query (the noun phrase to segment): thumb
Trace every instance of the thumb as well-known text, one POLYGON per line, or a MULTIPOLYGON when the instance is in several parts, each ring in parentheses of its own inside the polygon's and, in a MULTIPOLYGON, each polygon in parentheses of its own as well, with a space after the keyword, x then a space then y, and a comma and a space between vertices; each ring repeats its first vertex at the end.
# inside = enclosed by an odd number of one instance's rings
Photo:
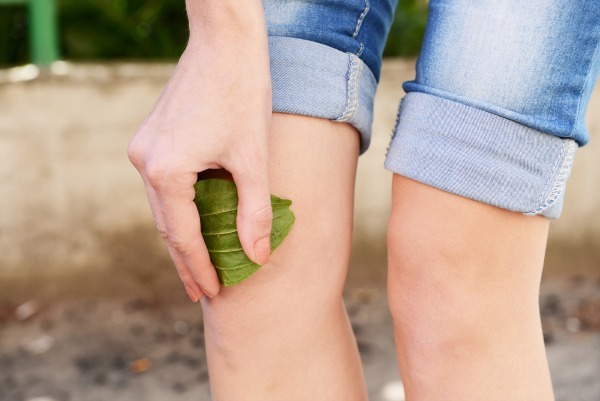
POLYGON ((233 176, 238 192, 238 204, 237 225, 238 233, 242 247, 247 256, 253 261, 261 265, 265 264, 268 260, 270 255, 270 235, 272 227, 272 209, 270 199, 270 193, 268 183, 268 173, 265 167, 264 172, 259 172, 254 169, 250 169, 233 176))

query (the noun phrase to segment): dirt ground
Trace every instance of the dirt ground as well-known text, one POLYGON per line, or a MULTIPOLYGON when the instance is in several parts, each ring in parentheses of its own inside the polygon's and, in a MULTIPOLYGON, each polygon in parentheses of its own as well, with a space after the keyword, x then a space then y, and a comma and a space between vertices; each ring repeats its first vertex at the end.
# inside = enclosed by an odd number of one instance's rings
MULTIPOLYGON (((7 300, 0 302, 0 400, 5 401, 210 401, 207 369, 205 361, 202 317, 200 307, 186 301, 178 286, 169 284, 172 288, 158 297, 95 297, 64 300, 30 300, 24 303, 17 303, 7 300)), ((546 344, 553 377, 557 401, 600 401, 600 271, 594 269, 580 273, 549 272, 543 279, 540 303, 546 344)), ((381 270, 379 274, 366 281, 358 274, 351 275, 345 295, 345 299, 363 360, 371 401, 403 401, 399 370, 395 360, 391 318, 387 309, 381 270)))

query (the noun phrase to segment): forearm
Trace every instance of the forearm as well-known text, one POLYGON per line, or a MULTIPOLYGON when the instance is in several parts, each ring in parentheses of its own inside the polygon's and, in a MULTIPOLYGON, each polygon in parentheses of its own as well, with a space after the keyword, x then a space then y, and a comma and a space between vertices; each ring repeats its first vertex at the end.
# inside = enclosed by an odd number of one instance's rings
POLYGON ((263 38, 258 44, 263 45, 266 40, 266 26, 263 7, 261 0, 186 0, 186 6, 190 29, 190 42, 201 38, 229 42, 240 40, 244 42, 252 42, 263 38))

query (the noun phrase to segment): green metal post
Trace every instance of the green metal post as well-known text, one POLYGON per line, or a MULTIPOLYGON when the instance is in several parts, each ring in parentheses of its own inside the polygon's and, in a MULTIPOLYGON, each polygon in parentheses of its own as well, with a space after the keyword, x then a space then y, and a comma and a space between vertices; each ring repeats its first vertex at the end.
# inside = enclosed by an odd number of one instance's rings
POLYGON ((31 59, 33 63, 39 66, 46 67, 58 59, 59 55, 58 48, 56 8, 54 0, 29 0, 29 12, 30 18, 29 22, 30 32, 30 47, 31 59))

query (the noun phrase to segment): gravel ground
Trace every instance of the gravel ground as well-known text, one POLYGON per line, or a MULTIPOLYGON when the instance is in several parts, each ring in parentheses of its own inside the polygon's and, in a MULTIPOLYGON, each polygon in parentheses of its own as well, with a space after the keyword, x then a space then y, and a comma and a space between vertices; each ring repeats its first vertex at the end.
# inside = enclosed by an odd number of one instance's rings
MULTIPOLYGON (((200 307, 177 298, 166 301, 142 298, 126 299, 119 298, 44 302, 33 300, 19 305, 8 302, 0 303, 0 400, 5 401, 188 401, 209 400, 208 372, 205 362, 203 328, 200 307)), ((585 274, 544 277, 540 302, 546 343, 558 401, 600 401, 600 272, 585 274)), ((403 401, 398 369, 395 359, 391 319, 387 310, 383 286, 350 284, 345 297, 365 367, 371 401, 403 401)))

